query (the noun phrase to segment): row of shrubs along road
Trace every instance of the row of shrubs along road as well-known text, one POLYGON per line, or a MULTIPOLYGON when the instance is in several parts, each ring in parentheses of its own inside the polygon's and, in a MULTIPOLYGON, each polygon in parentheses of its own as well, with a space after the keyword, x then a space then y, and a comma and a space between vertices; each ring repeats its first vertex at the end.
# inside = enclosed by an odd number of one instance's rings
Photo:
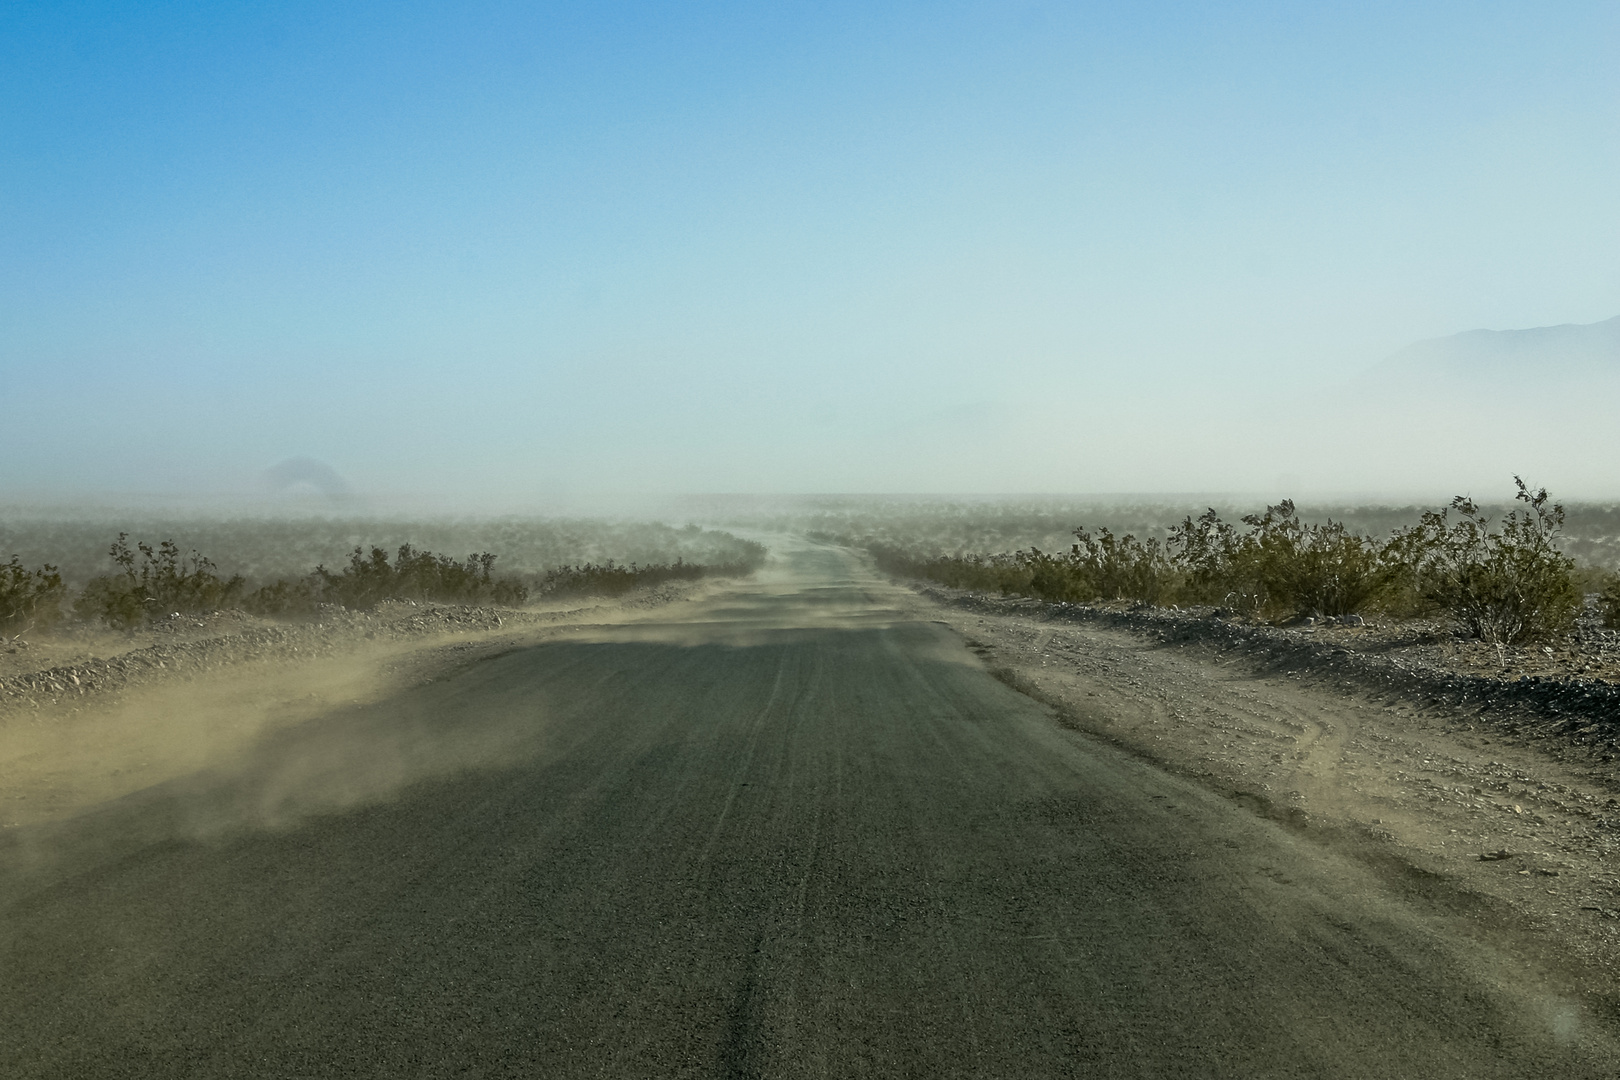
POLYGON ((1356 534, 1335 521, 1305 523, 1288 500, 1234 522, 1225 521, 1213 510, 1180 522, 1163 541, 1077 527, 1069 552, 1022 551, 997 554, 937 555, 881 544, 866 545, 881 568, 896 575, 934 581, 951 587, 1029 597, 1055 603, 1125 601, 1151 606, 1212 605, 1236 614, 1275 623, 1311 619, 1355 620, 1372 613, 1394 618, 1447 618, 1465 635, 1500 648, 1556 639, 1573 630, 1589 589, 1594 592, 1604 625, 1620 628, 1620 576, 1580 567, 1559 548, 1565 508, 1517 478, 1516 505, 1496 521, 1471 499, 1459 495, 1448 506, 1423 513, 1417 523, 1381 537, 1356 534))
POLYGON ((620 565, 612 561, 557 567, 535 577, 496 576, 494 554, 473 554, 463 561, 402 544, 391 559, 385 549, 355 547, 346 566, 334 571, 320 565, 306 575, 253 584, 239 575, 222 576, 214 562, 196 551, 185 552, 171 540, 132 544, 123 532, 108 548, 113 572, 89 579, 74 595, 55 566, 27 567, 15 555, 0 567, 0 634, 50 629, 67 620, 128 630, 172 616, 235 608, 261 616, 292 618, 310 616, 330 606, 367 611, 387 599, 516 607, 535 601, 590 596, 614 596, 673 581, 750 573, 765 561, 765 547, 744 541, 742 558, 724 564, 674 563, 620 565))

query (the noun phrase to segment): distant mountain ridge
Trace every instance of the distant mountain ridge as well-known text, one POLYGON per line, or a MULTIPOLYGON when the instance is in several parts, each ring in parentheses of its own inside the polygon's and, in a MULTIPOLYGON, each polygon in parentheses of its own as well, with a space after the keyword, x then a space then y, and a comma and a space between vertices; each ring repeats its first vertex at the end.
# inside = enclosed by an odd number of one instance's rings
POLYGON ((1393 477, 1442 478, 1452 491, 1498 498, 1515 474, 1562 497, 1614 499, 1620 492, 1620 316, 1602 322, 1509 330, 1475 330, 1409 345, 1299 406, 1290 439, 1259 444, 1284 448, 1273 451, 1277 469, 1301 476, 1332 476, 1339 485, 1390 486, 1393 477))
POLYGON ((1570 324, 1515 330, 1473 330, 1445 337, 1421 341, 1400 350, 1372 369, 1378 376, 1428 380, 1477 379, 1524 376, 1583 378, 1620 375, 1620 316, 1592 324, 1570 324))

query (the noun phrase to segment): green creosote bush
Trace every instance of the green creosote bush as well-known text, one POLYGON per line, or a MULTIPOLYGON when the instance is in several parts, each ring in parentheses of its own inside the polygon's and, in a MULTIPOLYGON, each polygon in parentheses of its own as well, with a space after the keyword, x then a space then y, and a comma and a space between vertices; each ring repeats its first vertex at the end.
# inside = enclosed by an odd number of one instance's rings
POLYGON ((902 576, 933 580, 949 587, 1016 595, 1030 594, 1033 572, 1023 552, 1014 554, 916 557, 893 545, 873 544, 868 548, 877 566, 886 572, 902 576))
POLYGON ((1073 531, 1077 541, 1066 555, 1047 555, 1033 548, 1024 557, 1031 568, 1031 594, 1053 601, 1128 600, 1145 605, 1163 602, 1175 589, 1179 576, 1164 545, 1156 537, 1141 541, 1131 534, 1117 536, 1107 528, 1098 529, 1095 535, 1082 527, 1073 531))
POLYGON ((1500 647, 1553 637, 1572 628, 1582 597, 1572 575, 1575 563, 1555 545, 1566 514, 1561 504, 1552 503, 1544 487, 1532 492, 1520 477, 1515 477, 1519 507, 1506 514, 1495 530, 1477 503, 1458 495, 1447 509, 1424 513, 1418 525, 1397 532, 1387 548, 1419 595, 1437 606, 1470 635, 1500 647))
POLYGON ((318 565, 312 574, 297 580, 282 579, 259 588, 245 597, 242 606, 251 613, 277 616, 308 615, 324 604, 367 610, 388 599, 513 606, 527 602, 529 590, 517 580, 493 577, 492 570, 497 557, 487 552, 471 555, 463 562, 404 544, 398 549, 391 564, 386 549, 354 547, 347 566, 337 573, 318 565))
MULTIPOLYGON (((639 587, 716 575, 741 576, 759 569, 769 552, 764 545, 723 534, 722 561, 705 564, 678 558, 672 563, 622 565, 612 561, 554 568, 538 580, 494 576, 495 554, 471 554, 464 562, 402 544, 391 561, 385 549, 354 547, 346 566, 335 572, 321 565, 305 576, 277 579, 250 591, 242 575, 220 576, 214 563, 194 550, 187 556, 173 540, 164 540, 155 548, 121 533, 107 550, 117 570, 89 579, 72 605, 75 616, 121 629, 134 629, 177 613, 192 614, 236 606, 255 614, 280 617, 308 617, 325 606, 364 609, 390 599, 520 607, 536 591, 558 596, 619 595, 639 587)), ((0 630, 42 627, 59 620, 67 590, 55 565, 31 571, 15 556, 0 566, 0 630)), ((686 534, 707 535, 693 526, 686 534)))
MULTIPOLYGON (((879 567, 892 573, 931 579, 954 587, 998 591, 1062 603, 1125 599, 1146 604, 1181 602, 1218 605, 1251 616, 1278 619, 1309 616, 1340 617, 1376 610, 1405 615, 1442 613, 1471 635, 1499 647, 1552 636, 1571 628, 1583 594, 1573 575, 1574 562, 1557 547, 1565 511, 1541 489, 1533 492, 1516 476, 1518 506, 1495 529, 1477 504, 1459 495, 1447 509, 1423 513, 1419 525, 1398 530, 1387 542, 1352 532, 1342 522, 1304 523, 1289 499, 1233 523, 1224 521, 1213 508, 1172 528, 1166 542, 1080 528, 1068 554, 1052 555, 1033 549, 1005 555, 914 556, 893 545, 870 546, 879 567)), ((1599 601, 1611 626, 1620 626, 1620 575, 1609 579, 1599 601)))
POLYGON ((0 564, 0 632, 18 636, 33 629, 49 627, 61 619, 61 603, 67 592, 57 567, 47 563, 35 571, 23 566, 18 556, 13 554, 7 564, 0 564))
POLYGON ((1142 603, 1157 603, 1174 587, 1175 575, 1163 546, 1155 538, 1142 543, 1132 535, 1118 536, 1103 528, 1094 536, 1082 529, 1075 532, 1078 541, 1067 554, 1049 554, 1036 549, 996 555, 938 555, 918 558, 893 545, 874 544, 868 547, 880 569, 893 574, 930 579, 953 588, 993 591, 1011 595, 1026 595, 1053 602, 1085 602, 1101 598, 1133 600, 1142 603))
POLYGON ((1213 508, 1196 519, 1189 517, 1173 530, 1168 542, 1176 562, 1186 575, 1181 595, 1191 602, 1219 603, 1249 615, 1337 617, 1360 613, 1370 606, 1392 578, 1379 543, 1349 531, 1340 523, 1307 524, 1299 520, 1293 500, 1284 501, 1241 519, 1247 532, 1221 520, 1213 508))
POLYGON ((708 576, 741 576, 754 572, 762 565, 768 552, 764 545, 751 541, 741 541, 741 556, 730 562, 707 565, 686 562, 679 557, 674 563, 643 565, 622 565, 612 561, 557 567, 547 572, 538 582, 536 592, 543 597, 558 599, 591 595, 612 597, 623 595, 637 588, 650 587, 677 580, 695 580, 708 576))
POLYGON ((515 578, 497 578, 491 572, 498 556, 488 553, 470 555, 464 562, 402 544, 391 563, 385 550, 379 547, 353 549, 347 566, 335 573, 321 566, 303 579, 275 581, 246 596, 243 606, 252 613, 275 616, 308 615, 324 604, 364 610, 390 599, 519 607, 534 597, 620 596, 634 589, 676 580, 693 580, 707 576, 748 574, 762 565, 767 552, 763 545, 743 541, 738 561, 707 565, 677 560, 671 564, 623 565, 611 561, 553 568, 531 586, 515 578))
POLYGON ((1048 555, 1034 549, 1020 556, 1030 570, 1029 594, 1052 601, 1126 600, 1153 606, 1179 600, 1221 604, 1248 614, 1342 616, 1363 610, 1378 592, 1386 576, 1377 545, 1332 521, 1319 525, 1300 523, 1292 501, 1285 501, 1242 519, 1246 531, 1222 520, 1213 509, 1174 528, 1166 542, 1081 528, 1074 530, 1077 541, 1066 555, 1048 555))
POLYGON ((163 540, 156 549, 140 541, 132 551, 125 532, 109 547, 109 554, 119 571, 91 579, 73 605, 76 613, 86 619, 99 619, 116 628, 129 629, 176 613, 191 614, 229 606, 237 600, 246 584, 242 576, 221 577, 212 561, 193 551, 186 557, 172 540, 163 540))
POLYGON ((599 564, 589 563, 581 565, 559 567, 547 572, 540 581, 539 590, 546 597, 565 598, 591 595, 614 597, 623 595, 639 587, 648 587, 674 580, 694 580, 703 577, 707 568, 696 564, 687 564, 678 559, 676 563, 656 566, 620 565, 611 560, 599 564))
POLYGON ((1075 560, 1065 555, 1047 553, 1033 547, 1028 550, 1016 553, 1014 559, 1027 571, 1027 583, 1019 592, 1051 603, 1085 602, 1096 598, 1095 583, 1092 577, 1083 573, 1075 560))
POLYGON ((257 615, 285 618, 302 616, 314 613, 324 601, 317 584, 312 582, 312 577, 293 579, 280 579, 256 589, 244 596, 241 606, 244 610, 257 615))
POLYGON ((1617 576, 1615 572, 1603 567, 1586 564, 1577 561, 1571 575, 1578 592, 1584 597, 1590 594, 1601 594, 1617 576))
POLYGON ((1598 604, 1602 617, 1604 626, 1611 629, 1620 629, 1620 574, 1610 575, 1598 594, 1598 604))
POLYGON ((349 566, 336 576, 319 566, 316 572, 330 601, 349 607, 371 607, 381 600, 392 598, 458 603, 491 603, 513 606, 526 602, 529 590, 517 581, 491 576, 496 556, 487 552, 469 555, 464 563, 426 551, 417 551, 409 543, 398 548, 393 565, 389 566, 384 550, 373 547, 367 557, 358 546, 351 554, 349 566))

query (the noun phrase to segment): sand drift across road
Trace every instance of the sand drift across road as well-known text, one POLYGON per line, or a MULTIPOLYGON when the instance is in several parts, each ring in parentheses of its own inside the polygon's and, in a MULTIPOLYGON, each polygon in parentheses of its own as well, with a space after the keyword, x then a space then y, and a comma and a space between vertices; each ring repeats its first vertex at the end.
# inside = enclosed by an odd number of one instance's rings
POLYGON ((582 628, 475 663, 436 682, 265 735, 245 757, 11 837, 0 900, 0 1076, 504 1076, 543 1077, 1158 1076, 1504 1077, 1613 1075, 1612 1021, 1528 974, 1452 917, 1411 907, 1366 870, 1202 788, 1056 723, 1043 707, 998 682, 916 596, 885 583, 843 549, 783 540, 758 580, 624 624, 582 628))

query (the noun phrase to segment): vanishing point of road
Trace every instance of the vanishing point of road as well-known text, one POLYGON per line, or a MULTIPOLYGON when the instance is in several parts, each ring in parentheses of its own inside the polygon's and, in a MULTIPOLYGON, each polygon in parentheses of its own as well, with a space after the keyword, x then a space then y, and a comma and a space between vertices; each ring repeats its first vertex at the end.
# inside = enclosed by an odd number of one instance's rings
POLYGON ((56 873, 35 882, 13 859, 0 892, 0 1077, 1423 1077, 1613 1076, 1609 1021, 1525 978, 1517 963, 1443 913, 1415 905, 1371 871, 1214 793, 1061 725, 1045 708, 997 681, 922 603, 836 547, 785 541, 759 579, 625 623, 580 628, 467 665, 434 682, 265 737, 245 760, 124 798, 54 827, 56 873), (387 797, 334 798, 346 783, 387 797))

